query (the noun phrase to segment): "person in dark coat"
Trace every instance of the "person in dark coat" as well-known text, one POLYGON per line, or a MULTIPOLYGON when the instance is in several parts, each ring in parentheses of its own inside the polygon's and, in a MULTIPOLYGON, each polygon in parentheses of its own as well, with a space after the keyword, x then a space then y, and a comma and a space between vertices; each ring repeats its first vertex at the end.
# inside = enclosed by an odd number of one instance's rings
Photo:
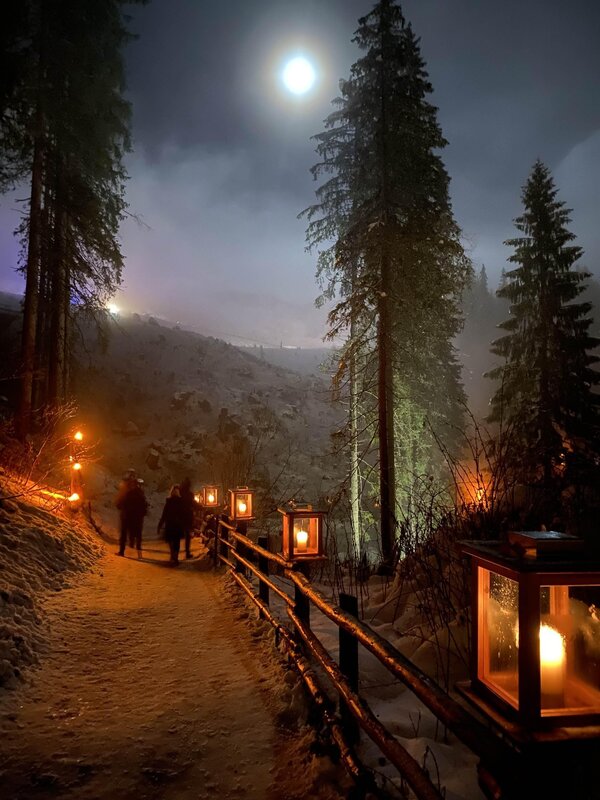
POLYGON ((191 539, 194 522, 194 518, 196 507, 196 503, 193 492, 191 488, 191 483, 190 479, 186 477, 180 484, 180 493, 184 510, 184 533, 186 558, 192 558, 191 547, 191 539))
POLYGON ((174 485, 171 490, 169 497, 166 500, 157 528, 159 536, 163 527, 165 532, 164 537, 168 544, 170 549, 171 563, 176 566, 179 562, 179 554, 181 538, 184 536, 184 532, 186 516, 185 508, 180 493, 180 486, 174 485))
POLYGON ((130 547, 136 547, 140 558, 142 551, 142 539, 143 521, 148 511, 148 505, 141 482, 136 479, 135 472, 129 471, 121 483, 115 504, 120 513, 120 527, 119 550, 117 555, 123 556, 128 539, 130 547))

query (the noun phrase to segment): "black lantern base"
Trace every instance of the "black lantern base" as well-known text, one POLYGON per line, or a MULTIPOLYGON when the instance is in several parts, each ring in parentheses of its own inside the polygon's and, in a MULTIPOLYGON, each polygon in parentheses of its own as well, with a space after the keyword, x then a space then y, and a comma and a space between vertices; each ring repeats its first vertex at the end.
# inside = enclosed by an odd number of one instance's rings
POLYGON ((593 800, 599 797, 598 790, 600 783, 600 724, 568 726, 534 730, 507 716, 472 687, 469 681, 456 684, 457 692, 474 707, 501 739, 509 744, 514 751, 516 757, 503 775, 503 766, 480 764, 479 769, 481 789, 488 798, 498 797, 485 780, 485 774, 492 774, 500 786, 510 787, 504 797, 526 800, 539 797, 545 800, 593 800))
POLYGON ((486 721, 502 735, 508 737, 516 745, 528 744, 533 742, 542 743, 546 742, 563 741, 567 738, 573 740, 597 740, 600 745, 600 725, 594 717, 589 719, 578 717, 576 721, 568 717, 560 718, 561 722, 557 723, 557 717, 542 718, 538 723, 538 727, 534 728, 525 725, 511 715, 509 711, 505 713, 492 699, 487 699, 481 691, 474 689, 470 681, 456 683, 456 688, 459 693, 463 697, 485 717, 486 721))

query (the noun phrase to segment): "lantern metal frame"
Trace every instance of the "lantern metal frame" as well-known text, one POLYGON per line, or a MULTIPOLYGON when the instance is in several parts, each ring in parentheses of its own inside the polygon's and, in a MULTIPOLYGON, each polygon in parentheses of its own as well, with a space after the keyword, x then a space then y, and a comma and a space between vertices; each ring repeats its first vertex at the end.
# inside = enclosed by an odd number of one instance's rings
POLYGON ((248 522, 255 518, 253 513, 254 497, 254 490, 250 489, 246 486, 242 486, 235 489, 229 489, 229 516, 230 520, 238 522, 248 522), (241 513, 238 508, 238 498, 242 495, 248 496, 247 513, 241 513))
POLYGON ((208 508, 214 508, 218 507, 220 502, 219 495, 219 487, 214 485, 209 485, 202 488, 202 495, 201 506, 208 508), (209 501, 207 497, 211 494, 215 495, 213 501, 209 501))
POLYGON ((283 516, 282 549, 282 555, 286 560, 291 561, 326 560, 323 550, 323 518, 327 512, 313 508, 310 504, 290 504, 277 509, 283 516), (316 528, 316 546, 309 551, 302 552, 295 546, 294 537, 294 523, 300 519, 308 519, 314 521, 316 528))
POLYGON ((488 716, 496 716, 489 710, 495 708, 506 718, 517 722, 530 729, 544 729, 575 725, 598 725, 600 721, 600 707, 581 713, 562 713, 556 710, 543 710, 542 705, 542 669, 540 651, 540 635, 541 623, 540 590, 544 587, 591 587, 600 587, 600 563, 574 557, 569 553, 558 553, 553 557, 545 555, 529 558, 506 552, 506 545, 496 542, 462 542, 462 551, 471 558, 471 691, 467 691, 464 684, 458 688, 488 716), (499 690, 484 681, 485 667, 484 593, 485 571, 513 580, 518 588, 517 602, 518 614, 518 649, 517 664, 518 686, 516 707, 499 690))

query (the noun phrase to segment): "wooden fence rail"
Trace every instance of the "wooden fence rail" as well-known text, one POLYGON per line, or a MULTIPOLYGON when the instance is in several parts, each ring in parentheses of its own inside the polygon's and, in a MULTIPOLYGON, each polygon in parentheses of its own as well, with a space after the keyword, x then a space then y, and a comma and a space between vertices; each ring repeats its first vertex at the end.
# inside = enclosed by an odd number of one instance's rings
POLYGON ((261 616, 273 625, 278 641, 283 641, 309 692, 320 710, 348 770, 360 786, 372 792, 377 792, 373 776, 359 761, 353 749, 360 729, 369 736, 397 769, 419 800, 441 800, 442 795, 423 768, 374 715, 358 691, 358 643, 370 651, 390 673, 404 683, 435 716, 482 760, 479 769, 480 784, 489 798, 518 797, 519 767, 514 750, 474 717, 428 676, 386 640, 358 619, 357 609, 350 596, 340 596, 340 603, 344 608, 333 605, 297 570, 298 566, 267 550, 265 538, 258 545, 222 518, 217 525, 214 541, 214 562, 225 564, 236 581, 256 605, 261 616), (310 608, 311 604, 338 626, 340 638, 339 665, 330 655, 310 627, 310 608), (339 696, 339 715, 335 714, 306 657, 308 652, 321 667, 339 696), (274 616, 268 605, 271 590, 286 603, 292 632, 274 616), (285 578, 294 592, 293 598, 272 579, 270 567, 285 578), (257 577, 258 595, 245 575, 246 571, 257 577), (501 789, 495 775, 502 775, 503 785, 501 789), (256 557, 257 565, 250 559, 256 557))

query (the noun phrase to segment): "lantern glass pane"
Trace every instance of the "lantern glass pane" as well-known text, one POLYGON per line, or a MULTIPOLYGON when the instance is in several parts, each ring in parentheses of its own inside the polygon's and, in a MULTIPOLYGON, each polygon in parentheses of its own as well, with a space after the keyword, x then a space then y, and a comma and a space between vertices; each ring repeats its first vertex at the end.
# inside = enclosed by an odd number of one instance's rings
POLYGON ((240 492, 236 492, 235 499, 235 518, 243 518, 252 516, 252 497, 251 493, 240 492))
POLYGON ((514 580, 479 566, 478 576, 478 678, 505 701, 518 709, 518 583, 514 580))
POLYGON ((316 516, 300 516, 296 514, 285 514, 283 518, 283 558, 300 558, 304 556, 317 556, 321 553, 319 547, 320 527, 320 518, 316 516))
POLYGON ((318 555, 319 550, 318 533, 318 517, 301 517, 295 516, 293 522, 293 541, 294 553, 299 556, 306 555, 318 555))
POLYGON ((540 587, 540 671, 542 716, 579 715, 600 713, 600 586, 563 586, 557 585, 540 587))
POLYGON ((218 505, 218 491, 217 487, 205 487, 204 492, 204 505, 209 506, 214 506, 218 505))

